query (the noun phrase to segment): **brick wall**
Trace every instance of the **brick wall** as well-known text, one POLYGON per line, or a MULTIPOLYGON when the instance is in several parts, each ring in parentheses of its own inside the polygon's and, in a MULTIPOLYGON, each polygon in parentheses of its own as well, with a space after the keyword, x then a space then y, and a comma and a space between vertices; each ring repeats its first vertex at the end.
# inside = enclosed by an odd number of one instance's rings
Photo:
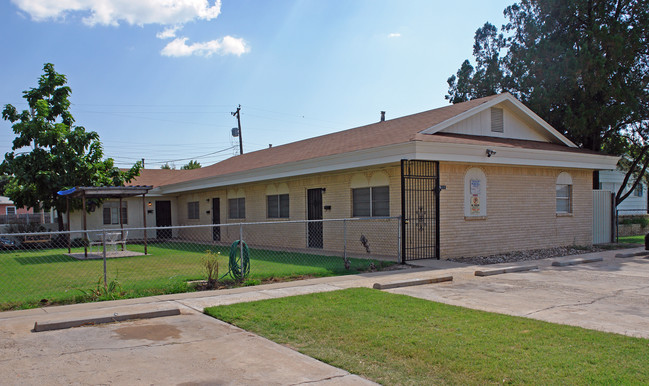
POLYGON ((491 254, 503 252, 568 245, 592 245, 592 172, 588 170, 529 167, 495 166, 480 166, 487 178, 487 215, 478 219, 464 218, 464 176, 467 170, 476 165, 447 163, 441 163, 440 168, 441 184, 447 186, 446 190, 441 192, 440 208, 441 222, 441 250, 442 258, 491 254), (568 172, 573 179, 572 206, 572 214, 564 215, 556 214, 556 197, 555 186, 558 174, 563 171, 568 172))
MULTIPOLYGON (((592 241, 592 174, 590 170, 482 165, 454 163, 440 163, 440 183, 447 186, 440 194, 441 258, 490 254, 503 252, 568 245, 590 245, 592 241), (468 169, 478 166, 486 175, 486 193, 487 215, 478 219, 465 218, 464 205, 464 177, 468 169), (563 171, 568 172, 573 179, 572 214, 562 215, 556 213, 556 193, 555 188, 557 177, 563 171)), ((383 166, 241 185, 233 189, 216 189, 212 191, 184 194, 178 197, 178 225, 211 224, 211 199, 220 197, 221 223, 256 222, 260 221, 283 223, 286 219, 268 219, 266 211, 266 194, 271 184, 276 188, 281 184, 288 186, 290 205, 290 220, 303 220, 307 218, 307 189, 327 188, 323 195, 323 206, 331 206, 331 210, 323 211, 323 219, 349 218, 352 214, 351 186, 355 181, 370 181, 378 175, 390 182, 390 216, 400 216, 400 165, 383 166), (246 219, 228 219, 228 198, 241 194, 246 198, 246 219), (200 219, 187 220, 187 203, 191 201, 199 201, 200 219)), ((361 254, 365 252, 357 239, 361 233, 371 240, 381 240, 381 246, 391 253, 396 250, 397 242, 392 225, 379 225, 372 230, 359 228, 348 232, 348 252, 361 254)), ((288 224, 275 226, 272 237, 282 239, 285 244, 301 248, 306 248, 306 229, 304 224, 288 224)), ((326 250, 342 250, 342 227, 325 223, 323 243, 326 250)), ((231 241, 239 238, 238 227, 223 227, 222 241, 231 241)), ((201 238, 211 239, 211 230, 202 230, 201 238)), ((250 235, 245 238, 262 238, 264 230, 250 235)), ((192 230, 194 238, 197 230, 192 230)))

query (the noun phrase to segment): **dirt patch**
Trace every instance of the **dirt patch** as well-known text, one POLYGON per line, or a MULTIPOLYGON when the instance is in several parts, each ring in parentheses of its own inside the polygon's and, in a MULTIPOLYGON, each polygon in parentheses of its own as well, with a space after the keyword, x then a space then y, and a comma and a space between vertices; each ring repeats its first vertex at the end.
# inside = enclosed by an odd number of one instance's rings
POLYGON ((120 339, 125 340, 143 340, 160 341, 172 338, 180 338, 180 330, 174 326, 166 324, 157 324, 155 325, 140 325, 123 327, 115 330, 120 339))

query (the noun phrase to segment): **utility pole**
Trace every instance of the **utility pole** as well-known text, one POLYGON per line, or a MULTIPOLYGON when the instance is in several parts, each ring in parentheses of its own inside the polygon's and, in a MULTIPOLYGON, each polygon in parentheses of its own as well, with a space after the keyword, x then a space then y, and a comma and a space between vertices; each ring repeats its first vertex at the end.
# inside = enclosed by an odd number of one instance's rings
POLYGON ((241 105, 239 105, 236 110, 237 111, 230 113, 233 115, 231 116, 236 116, 238 125, 238 131, 240 150, 240 155, 243 154, 242 135, 241 128, 240 115, 241 105))

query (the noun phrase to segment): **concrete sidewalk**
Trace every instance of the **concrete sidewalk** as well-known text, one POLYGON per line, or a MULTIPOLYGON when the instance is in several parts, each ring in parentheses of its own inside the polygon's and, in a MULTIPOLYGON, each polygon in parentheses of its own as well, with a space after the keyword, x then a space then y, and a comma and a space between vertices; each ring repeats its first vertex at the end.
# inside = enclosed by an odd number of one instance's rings
POLYGON ((303 355, 295 351, 202 314, 203 307, 359 287, 371 287, 376 283, 384 284, 452 275, 454 281, 393 289, 388 291, 450 304, 649 338, 649 261, 640 256, 625 259, 615 258, 618 253, 642 252, 639 248, 560 258, 485 266, 471 266, 439 260, 415 261, 421 268, 315 279, 225 290, 178 294, 96 303, 89 303, 0 313, 0 372, 5 383, 39 384, 44 382, 58 384, 80 383, 145 384, 372 384, 366 380, 303 355), (153 319, 146 319, 56 331, 32 332, 33 324, 165 310, 178 308, 182 315, 153 319), (479 269, 531 265, 540 266, 536 271, 480 277, 473 275, 479 269), (551 266, 553 261, 590 257, 602 258, 601 262, 562 267, 551 266))

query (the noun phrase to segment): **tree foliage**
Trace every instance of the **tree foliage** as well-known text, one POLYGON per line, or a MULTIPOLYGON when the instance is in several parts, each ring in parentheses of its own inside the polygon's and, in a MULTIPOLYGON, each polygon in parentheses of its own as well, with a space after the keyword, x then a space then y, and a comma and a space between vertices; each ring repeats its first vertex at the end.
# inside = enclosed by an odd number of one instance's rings
MULTIPOLYGON (((19 207, 43 208, 45 211, 55 207, 62 214, 66 207, 66 200, 58 195, 57 191, 77 186, 122 186, 138 175, 141 163, 136 163, 129 171, 122 171, 114 165, 113 158, 103 159, 104 155, 98 134, 81 126, 74 126, 75 121, 69 110, 71 89, 65 85, 67 81, 65 75, 55 72, 53 64, 47 63, 43 69, 44 73, 38 81, 38 86, 23 92, 30 109, 20 112, 10 104, 5 105, 2 115, 3 119, 10 121, 15 135, 11 152, 6 153, 0 169, 7 178, 5 193, 19 207)), ((73 208, 81 208, 80 202, 72 201, 73 208)), ((59 228, 63 229, 62 216, 59 216, 59 228)))
POLYGON ((617 154, 632 153, 639 158, 636 163, 638 170, 649 161, 649 152, 630 151, 633 147, 641 149, 647 145, 649 111, 649 2, 642 0, 523 0, 506 8, 503 13, 509 22, 499 30, 489 22, 476 31, 473 52, 475 66, 468 60, 464 61, 457 73, 448 79, 449 92, 446 98, 455 103, 503 92, 510 92, 567 137, 583 148, 617 154))
POLYGON ((193 160, 190 160, 188 164, 182 166, 181 169, 182 170, 188 170, 201 168, 201 164, 197 161, 193 160))

